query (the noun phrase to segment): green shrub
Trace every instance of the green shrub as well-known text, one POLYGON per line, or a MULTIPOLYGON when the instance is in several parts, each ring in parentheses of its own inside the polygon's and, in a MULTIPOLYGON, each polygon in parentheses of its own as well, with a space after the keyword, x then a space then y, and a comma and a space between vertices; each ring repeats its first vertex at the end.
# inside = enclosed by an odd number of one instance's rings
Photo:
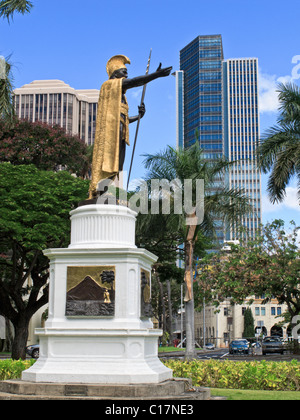
POLYGON ((35 361, 34 359, 28 360, 22 361, 24 360, 16 360, 7 359, 3 360, 0 360, 0 380, 5 380, 16 379, 21 378, 22 371, 27 369, 31 367, 34 363, 35 361))
POLYGON ((294 360, 290 362, 248 361, 238 362, 226 360, 190 361, 189 362, 174 360, 169 360, 165 362, 166 366, 173 370, 174 377, 182 377, 191 378, 194 386, 205 386, 215 388, 224 388, 254 390, 298 391, 300 390, 300 362, 294 360))

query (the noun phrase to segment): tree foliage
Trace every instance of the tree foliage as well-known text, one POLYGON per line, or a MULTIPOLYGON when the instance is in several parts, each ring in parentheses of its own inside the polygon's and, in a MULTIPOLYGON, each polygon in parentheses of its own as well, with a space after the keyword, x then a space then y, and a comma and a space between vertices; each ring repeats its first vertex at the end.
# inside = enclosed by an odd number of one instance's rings
MULTIPOLYGON (((220 159, 209 161, 204 157, 204 152, 197 141, 190 149, 182 149, 176 150, 170 146, 164 151, 151 155, 146 155, 145 165, 148 170, 147 179, 148 185, 152 184, 152 180, 166 180, 174 185, 173 190, 156 193, 159 201, 165 198, 170 198, 170 218, 166 218, 174 226, 171 232, 176 232, 177 244, 183 244, 185 267, 185 273, 184 277, 186 286, 185 306, 186 312, 186 358, 193 358, 195 354, 194 324, 193 266, 195 254, 195 245, 199 235, 214 235, 217 220, 222 221, 228 225, 238 222, 239 218, 252 211, 248 197, 241 190, 229 189, 224 186, 220 185, 220 180, 230 165, 226 159, 220 159), (185 212, 179 213, 175 211, 176 189, 181 190, 185 212), (203 181, 204 189, 203 195, 198 189, 199 181, 203 181), (188 194, 186 184, 188 179, 190 187, 188 194), (188 201, 190 205, 186 206, 188 201)), ((152 199, 155 192, 151 191, 152 199)), ((166 235, 168 230, 161 232, 166 235)))
POLYGON ((276 298, 280 304, 286 304, 291 319, 300 313, 300 252, 297 243, 297 235, 299 228, 291 221, 290 232, 286 229, 282 220, 276 220, 263 226, 260 233, 254 241, 237 246, 232 246, 231 252, 212 255, 210 262, 210 269, 205 274, 205 279, 210 285, 211 292, 210 297, 214 302, 221 302, 226 298, 231 298, 233 303, 242 304, 250 297, 256 295, 265 295, 264 304, 276 298))
POLYGON ((26 0, 2 0, 0 3, 0 17, 6 18, 9 23, 11 19, 12 20, 15 13, 20 13, 24 15, 25 14, 30 12, 33 6, 33 2, 26 0))
POLYGON ((25 357, 25 349, 28 333, 28 324, 34 313, 48 302, 48 271, 49 263, 42 251, 48 248, 65 247, 69 244, 70 228, 69 212, 76 206, 78 202, 86 198, 88 191, 88 181, 73 177, 67 171, 54 172, 38 170, 34 165, 21 165, 15 166, 9 163, 1 163, 0 168, 0 193, 1 197, 0 206, 0 312, 13 323, 15 330, 12 357, 17 359, 25 357))
POLYGON ((244 316, 244 328, 243 337, 246 338, 253 338, 255 335, 254 320, 252 312, 253 311, 249 308, 248 307, 245 311, 244 316))
POLYGON ((292 84, 279 84, 278 88, 280 105, 279 109, 280 113, 276 126, 270 128, 265 134, 259 145, 257 152, 260 168, 266 173, 270 172, 268 186, 269 198, 272 203, 284 201, 286 193, 286 188, 289 182, 294 176, 298 178, 298 197, 300 203, 300 88, 292 84))
POLYGON ((12 125, 2 120, 0 123, 0 162, 9 162, 15 165, 34 164, 38 169, 55 171, 62 167, 70 172, 82 177, 87 173, 89 165, 87 154, 87 147, 83 141, 78 137, 66 133, 64 129, 58 126, 53 126, 40 122, 33 123, 26 120, 18 120, 12 125))

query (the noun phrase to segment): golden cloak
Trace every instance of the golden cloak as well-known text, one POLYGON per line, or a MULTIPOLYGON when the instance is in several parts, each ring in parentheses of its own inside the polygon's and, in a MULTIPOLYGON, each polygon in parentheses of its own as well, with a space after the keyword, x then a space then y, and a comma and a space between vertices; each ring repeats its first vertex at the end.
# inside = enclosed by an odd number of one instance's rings
POLYGON ((114 178, 119 172, 119 158, 120 124, 123 126, 123 131, 122 136, 125 142, 129 145, 129 130, 128 105, 125 97, 125 103, 122 103, 122 79, 111 79, 103 83, 100 92, 97 115, 92 167, 92 178, 90 186, 90 198, 96 195, 97 187, 99 181, 109 178, 114 178))

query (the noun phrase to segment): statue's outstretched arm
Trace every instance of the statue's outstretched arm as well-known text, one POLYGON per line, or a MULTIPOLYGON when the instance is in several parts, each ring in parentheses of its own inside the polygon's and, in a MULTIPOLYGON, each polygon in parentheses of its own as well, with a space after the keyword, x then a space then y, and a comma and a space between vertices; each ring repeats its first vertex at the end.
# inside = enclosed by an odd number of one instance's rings
POLYGON ((170 75, 172 68, 173 67, 161 68, 161 62, 156 72, 147 75, 139 76, 134 78, 128 79, 130 78, 124 79, 123 78, 122 85, 124 91, 125 91, 129 89, 142 86, 150 82, 151 81, 161 77, 165 77, 170 75))

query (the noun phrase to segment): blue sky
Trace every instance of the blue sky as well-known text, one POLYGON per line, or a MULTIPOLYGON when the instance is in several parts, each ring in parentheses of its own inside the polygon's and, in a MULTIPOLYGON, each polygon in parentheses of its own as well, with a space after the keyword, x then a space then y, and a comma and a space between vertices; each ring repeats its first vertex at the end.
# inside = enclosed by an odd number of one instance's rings
MULTIPOLYGON (((179 69, 179 50, 199 35, 222 34, 225 59, 240 57, 259 57, 260 79, 261 133, 275 123, 277 106, 276 85, 278 81, 292 81, 299 84, 300 74, 299 17, 299 0, 216 0, 212 1, 194 0, 153 0, 146 2, 139 0, 115 1, 91 0, 32 0, 35 6, 30 15, 16 15, 10 26, 6 21, 0 21, 0 55, 9 56, 14 63, 15 88, 35 80, 44 79, 60 79, 76 89, 99 88, 107 78, 105 68, 107 60, 115 54, 124 54, 130 58, 132 63, 128 68, 131 77, 145 73, 149 50, 153 48, 151 70, 155 70, 161 60, 164 66, 173 66, 174 70, 179 69)), ((145 101, 147 112, 141 123, 133 170, 132 179, 142 177, 144 173, 142 155, 162 150, 168 145, 175 146, 176 133, 175 98, 175 78, 171 77, 157 80, 148 85, 145 101)), ((296 182, 292 182, 288 189, 288 197, 284 204, 272 206, 266 196, 267 177, 263 175, 263 223, 279 217, 287 221, 293 219, 300 224, 300 208, 296 200, 296 182)), ((141 89, 128 91, 127 96, 131 115, 135 115, 140 99, 141 89)), ((128 150, 124 168, 129 168, 132 148, 128 150)), ((131 140, 133 143, 135 127, 131 126, 131 140)))

